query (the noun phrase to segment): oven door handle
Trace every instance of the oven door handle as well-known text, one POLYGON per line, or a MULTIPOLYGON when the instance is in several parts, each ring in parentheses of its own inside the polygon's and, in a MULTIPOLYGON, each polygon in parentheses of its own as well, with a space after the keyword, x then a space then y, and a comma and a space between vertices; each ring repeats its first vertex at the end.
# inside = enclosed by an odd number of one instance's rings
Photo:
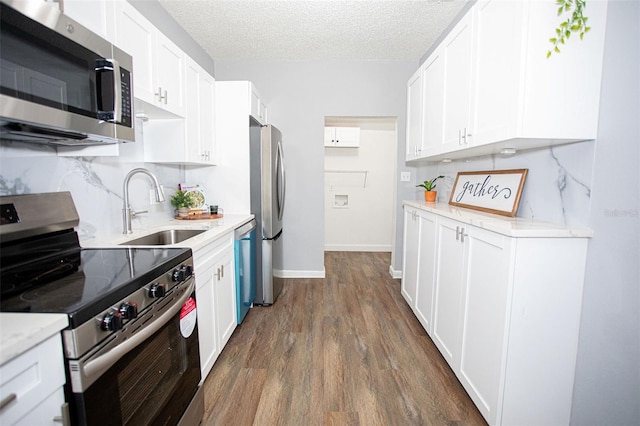
POLYGON ((120 359, 129 352, 150 337, 159 330, 173 318, 180 310, 185 302, 194 291, 194 280, 192 279, 189 285, 174 303, 161 315, 154 321, 147 325, 137 333, 109 351, 102 355, 84 364, 84 376, 91 383, 103 374, 120 359))

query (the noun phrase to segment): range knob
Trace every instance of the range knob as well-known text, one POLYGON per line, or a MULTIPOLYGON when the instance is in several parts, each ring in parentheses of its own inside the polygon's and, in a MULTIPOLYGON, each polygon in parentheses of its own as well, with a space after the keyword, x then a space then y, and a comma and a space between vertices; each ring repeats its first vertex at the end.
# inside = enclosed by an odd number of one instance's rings
POLYGON ((165 295, 166 291, 165 286, 159 283, 155 283, 150 286, 149 291, 149 296, 152 297, 157 298, 162 297, 165 295))
POLYGON ((120 312, 123 318, 128 320, 131 319, 136 318, 138 314, 138 308, 137 303, 133 302, 124 302, 119 308, 119 312, 120 312))
POLYGON ((180 282, 184 280, 185 278, 185 272, 182 266, 173 270, 171 277, 174 282, 180 282))
POLYGON ((104 316, 101 322, 101 329, 105 331, 116 331, 122 329, 123 325, 122 319, 122 315, 119 311, 114 311, 109 313, 104 316))
POLYGON ((184 273, 185 279, 191 276, 193 272, 193 270, 192 266, 188 265, 182 265, 181 268, 182 269, 184 273))

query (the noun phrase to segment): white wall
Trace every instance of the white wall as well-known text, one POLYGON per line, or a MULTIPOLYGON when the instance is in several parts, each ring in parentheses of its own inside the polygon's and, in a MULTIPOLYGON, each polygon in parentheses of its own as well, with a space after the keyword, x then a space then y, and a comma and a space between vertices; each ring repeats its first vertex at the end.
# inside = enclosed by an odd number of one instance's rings
MULTIPOLYGON (((342 251, 392 251, 395 223, 393 219, 393 212, 397 203, 395 196, 396 166, 396 125, 395 118, 358 118, 356 122, 360 129, 360 148, 325 148, 324 200, 325 236, 325 250, 342 251), (336 201, 335 197, 348 197, 348 206, 336 201)), ((340 122, 331 125, 340 126, 340 122)))
MULTIPOLYGON (((397 117, 399 125, 398 140, 404 142, 406 115, 406 81, 418 65, 417 61, 397 62, 351 61, 302 62, 290 61, 219 61, 216 64, 216 80, 252 80, 269 106, 269 121, 282 131, 288 178, 283 237, 285 250, 284 268, 288 274, 298 276, 322 276, 324 272, 324 150, 323 143, 325 116, 386 116, 397 117)), ((398 143, 398 172, 407 168, 404 164, 404 143, 398 143)), ((398 199, 408 198, 413 193, 399 187, 398 199)), ((402 232, 396 228, 395 245, 401 248, 402 232)), ((401 205, 397 203, 395 215, 401 215, 401 205)), ((396 227, 402 227, 400 220, 396 227)), ((397 256, 393 263, 398 263, 397 256)))
POLYGON ((583 302, 583 308, 571 423, 577 425, 640 425, 640 166, 640 29, 640 1, 614 0, 609 3, 598 136, 595 151, 589 224, 596 232, 589 245, 583 302))

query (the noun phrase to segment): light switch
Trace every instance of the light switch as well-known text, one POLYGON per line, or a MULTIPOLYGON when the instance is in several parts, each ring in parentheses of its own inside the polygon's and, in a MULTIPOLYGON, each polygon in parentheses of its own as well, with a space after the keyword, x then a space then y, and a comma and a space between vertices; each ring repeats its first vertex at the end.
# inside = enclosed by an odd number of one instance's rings
POLYGON ((401 172, 400 177, 400 181, 403 182, 410 182, 411 178, 411 172, 401 172))

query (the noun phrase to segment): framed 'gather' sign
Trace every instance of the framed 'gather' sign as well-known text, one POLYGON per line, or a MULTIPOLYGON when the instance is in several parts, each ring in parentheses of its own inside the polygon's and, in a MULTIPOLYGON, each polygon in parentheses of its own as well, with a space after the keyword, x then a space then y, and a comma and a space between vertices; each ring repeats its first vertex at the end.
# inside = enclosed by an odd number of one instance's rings
POLYGON ((458 172, 451 193, 449 204, 457 206, 513 217, 516 215, 528 169, 516 169, 512 170, 477 171, 471 172, 458 172))

